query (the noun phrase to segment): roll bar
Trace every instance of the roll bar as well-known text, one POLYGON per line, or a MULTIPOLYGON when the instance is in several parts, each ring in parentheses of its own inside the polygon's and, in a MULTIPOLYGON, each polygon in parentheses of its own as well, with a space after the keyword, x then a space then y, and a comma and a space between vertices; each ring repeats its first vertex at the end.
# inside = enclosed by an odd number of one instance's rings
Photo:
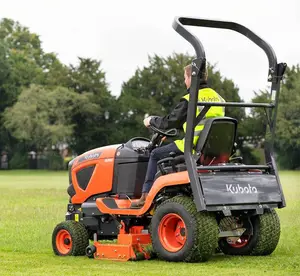
MULTIPOLYGON (((271 171, 275 174, 281 190, 282 189, 278 175, 276 165, 273 156, 273 149, 276 119, 280 86, 281 81, 286 67, 285 63, 277 64, 277 58, 273 49, 269 44, 253 32, 244 26, 234 22, 206 19, 202 18, 182 17, 175 17, 172 25, 175 31, 188 41, 193 46, 196 53, 196 57, 192 62, 192 78, 190 90, 190 99, 188 105, 187 119, 184 155, 188 171, 195 202, 198 211, 206 210, 206 207, 197 169, 197 166, 192 154, 193 144, 194 128, 204 117, 206 112, 213 106, 253 107, 260 107, 268 109, 269 113, 267 113, 269 126, 272 136, 269 148, 266 155, 266 162, 271 167, 271 171), (205 51, 201 41, 188 30, 185 26, 207 27, 212 28, 227 29, 235 31, 245 36, 263 50, 267 56, 269 64, 268 73, 268 81, 272 82, 271 89, 271 93, 272 103, 224 103, 198 102, 198 93, 200 82, 204 75, 206 66, 206 60, 205 51), (205 106, 196 119, 196 111, 197 105, 205 106)), ((286 205, 283 197, 282 208, 286 205)))
POLYGON ((195 50, 197 58, 205 58, 205 53, 204 48, 200 40, 196 37, 184 27, 184 25, 193 26, 214 28, 227 29, 235 31, 245 36, 257 45, 264 50, 268 58, 269 64, 269 73, 273 77, 276 69, 277 63, 277 58, 274 51, 270 45, 265 41, 253 32, 244 26, 234 22, 223 21, 206 19, 202 18, 180 17, 175 17, 173 24, 173 28, 182 36, 188 41, 192 44, 195 50))

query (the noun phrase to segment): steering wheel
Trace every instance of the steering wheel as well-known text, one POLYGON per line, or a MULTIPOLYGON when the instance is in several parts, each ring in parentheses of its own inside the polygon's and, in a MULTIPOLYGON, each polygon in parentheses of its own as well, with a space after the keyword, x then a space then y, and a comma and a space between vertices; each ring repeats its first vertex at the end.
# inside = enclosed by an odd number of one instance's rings
POLYGON ((148 146, 148 148, 150 151, 154 149, 157 143, 159 147, 162 142, 164 140, 160 138, 163 136, 164 137, 172 137, 176 136, 178 132, 177 129, 174 128, 166 131, 163 131, 155 127, 150 125, 149 127, 154 131, 154 133, 148 146), (159 142, 160 140, 160 144, 159 142))
POLYGON ((177 129, 173 128, 174 129, 170 129, 166 131, 163 131, 151 125, 150 126, 150 127, 154 132, 167 137, 173 137, 177 136, 178 133, 177 129))

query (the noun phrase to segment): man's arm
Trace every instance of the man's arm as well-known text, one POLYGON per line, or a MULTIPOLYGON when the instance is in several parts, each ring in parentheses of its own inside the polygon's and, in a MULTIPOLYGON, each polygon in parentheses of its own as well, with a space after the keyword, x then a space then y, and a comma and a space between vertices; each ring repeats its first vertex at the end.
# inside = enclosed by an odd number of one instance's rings
POLYGON ((161 117, 156 116, 152 117, 150 121, 150 125, 163 130, 174 128, 181 128, 186 121, 188 105, 188 101, 184 99, 181 99, 180 101, 172 111, 171 113, 165 116, 161 117))

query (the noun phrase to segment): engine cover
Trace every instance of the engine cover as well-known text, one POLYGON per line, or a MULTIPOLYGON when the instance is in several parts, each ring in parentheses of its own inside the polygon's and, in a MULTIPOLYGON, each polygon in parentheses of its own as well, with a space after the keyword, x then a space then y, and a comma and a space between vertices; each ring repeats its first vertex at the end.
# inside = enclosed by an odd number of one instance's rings
POLYGON ((122 145, 112 145, 110 146, 102 147, 94 149, 83 154, 77 157, 70 162, 71 168, 70 166, 69 171, 70 185, 68 189, 68 192, 71 197, 72 203, 76 204, 83 202, 90 197, 96 194, 102 194, 112 192, 113 180, 114 164, 115 156, 117 149, 122 145))

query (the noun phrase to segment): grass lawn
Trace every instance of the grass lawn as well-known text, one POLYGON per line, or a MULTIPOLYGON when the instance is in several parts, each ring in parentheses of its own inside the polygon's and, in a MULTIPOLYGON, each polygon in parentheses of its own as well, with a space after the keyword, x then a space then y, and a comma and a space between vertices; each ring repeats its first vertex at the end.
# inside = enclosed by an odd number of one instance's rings
POLYGON ((300 183, 300 172, 279 172, 287 202, 287 207, 278 211, 281 222, 281 236, 279 245, 271 256, 261 257, 232 257, 219 254, 215 256, 209 261, 205 263, 190 264, 186 263, 171 263, 155 260, 122 263, 109 261, 101 261, 90 259, 86 257, 57 257, 52 253, 51 237, 55 225, 64 220, 68 198, 66 191, 68 184, 67 172, 19 171, 0 171, 0 193, 1 203, 0 226, 0 275, 111 275, 240 275, 300 275, 300 183))

